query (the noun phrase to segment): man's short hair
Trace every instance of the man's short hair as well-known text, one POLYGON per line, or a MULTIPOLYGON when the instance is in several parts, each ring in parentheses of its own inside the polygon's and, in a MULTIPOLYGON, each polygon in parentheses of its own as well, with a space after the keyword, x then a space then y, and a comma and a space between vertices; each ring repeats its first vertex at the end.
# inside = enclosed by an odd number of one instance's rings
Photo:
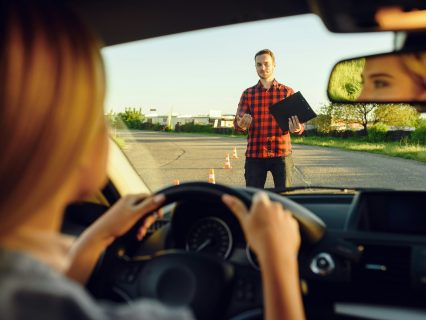
POLYGON ((256 62, 256 57, 264 54, 267 54, 271 56, 273 62, 275 63, 275 56, 273 52, 271 50, 267 49, 263 49, 256 53, 254 58, 256 62))

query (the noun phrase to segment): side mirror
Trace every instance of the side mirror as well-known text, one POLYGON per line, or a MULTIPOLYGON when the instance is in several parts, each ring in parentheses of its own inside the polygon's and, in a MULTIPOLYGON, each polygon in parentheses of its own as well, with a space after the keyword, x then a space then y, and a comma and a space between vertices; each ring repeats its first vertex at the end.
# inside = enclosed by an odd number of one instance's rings
POLYGON ((426 112, 426 51, 418 51, 414 52, 398 52, 354 58, 338 62, 334 67, 330 75, 327 92, 330 101, 338 103, 401 103, 414 105, 419 112, 426 112))

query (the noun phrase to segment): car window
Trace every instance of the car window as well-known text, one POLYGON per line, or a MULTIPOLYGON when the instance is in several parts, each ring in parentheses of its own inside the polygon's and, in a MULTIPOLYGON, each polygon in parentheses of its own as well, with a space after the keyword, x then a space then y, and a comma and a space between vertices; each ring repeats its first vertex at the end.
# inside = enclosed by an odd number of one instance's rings
MULTIPOLYGON (((207 181, 213 177, 215 182, 238 186, 245 186, 244 172, 247 137, 233 130, 233 121, 243 91, 257 84, 259 78, 256 72, 254 56, 260 49, 272 49, 276 57, 275 77, 277 81, 302 93, 310 105, 320 116, 306 125, 304 135, 292 137, 294 169, 293 186, 322 186, 371 188, 424 189, 425 170, 424 162, 377 155, 351 150, 343 150, 306 145, 310 133, 324 125, 330 105, 326 95, 327 82, 331 70, 336 61, 355 56, 391 51, 393 47, 393 34, 388 32, 369 34, 333 34, 327 31, 318 17, 310 14, 190 32, 108 47, 102 51, 106 66, 108 86, 105 113, 111 122, 111 132, 143 180, 152 191, 167 185, 196 180, 207 181)), ((330 130, 322 130, 319 138, 328 139, 324 145, 332 146, 334 141, 341 141, 348 137, 355 139, 364 128, 356 119, 360 117, 352 108, 336 108, 341 114, 333 119, 330 130)), ((407 137, 420 121, 415 113, 413 120, 405 125, 386 119, 386 131, 396 132, 392 141, 401 144, 409 142, 407 137)), ((379 141, 384 129, 374 119, 368 123, 369 133, 365 135, 370 151, 375 152, 374 138, 379 141)), ((349 80, 341 84, 346 93, 354 90, 349 80)), ((275 184, 269 173, 264 187, 272 188, 275 184)), ((367 116, 376 115, 376 108, 368 115, 368 106, 363 106, 367 116)))

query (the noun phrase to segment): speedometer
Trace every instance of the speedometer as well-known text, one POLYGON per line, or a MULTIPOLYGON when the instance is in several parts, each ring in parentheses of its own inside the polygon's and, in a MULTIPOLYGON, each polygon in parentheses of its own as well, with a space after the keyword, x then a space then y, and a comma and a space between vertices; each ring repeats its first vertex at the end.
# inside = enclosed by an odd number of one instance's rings
POLYGON ((187 235, 186 242, 186 250, 194 252, 200 252, 209 254, 226 259, 229 255, 232 248, 233 240, 231 231, 224 221, 215 217, 207 217, 197 221, 193 226, 192 226, 187 235))

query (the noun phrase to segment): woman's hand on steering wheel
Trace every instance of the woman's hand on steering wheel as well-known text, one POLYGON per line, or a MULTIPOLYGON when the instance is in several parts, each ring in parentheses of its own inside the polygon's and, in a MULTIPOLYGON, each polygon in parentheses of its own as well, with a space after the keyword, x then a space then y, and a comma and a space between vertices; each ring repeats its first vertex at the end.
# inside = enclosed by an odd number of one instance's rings
POLYGON ((96 233, 99 238, 108 239, 108 243, 110 243, 130 230, 140 219, 145 218, 137 233, 137 239, 142 240, 149 228, 159 216, 161 218, 163 214, 161 209, 157 210, 163 204, 165 197, 162 193, 154 196, 150 196, 146 194, 131 194, 123 197, 92 225, 92 232, 96 233), (149 215, 147 214, 154 212, 154 214, 149 215))
POLYGON ((265 192, 259 192, 253 196, 253 203, 249 211, 242 201, 235 197, 228 195, 223 195, 222 200, 235 215, 238 219, 245 235, 247 241, 250 247, 261 260, 262 255, 270 255, 273 248, 279 248, 280 251, 287 254, 292 257, 296 257, 300 246, 301 241, 298 223, 293 217, 290 211, 284 209, 280 203, 271 201, 265 192))
POLYGON ((249 245, 256 254, 262 271, 262 277, 264 300, 264 319, 305 319, 299 281, 297 256, 301 241, 298 222, 293 218, 291 213, 283 208, 279 202, 271 202, 266 193, 260 192, 254 195, 250 210, 237 198, 226 195, 222 196, 223 201, 236 216, 239 220, 249 245))
POLYGON ((87 281, 101 253, 117 238, 123 235, 127 232, 141 219, 145 217, 142 224, 139 228, 136 236, 138 240, 142 240, 146 234, 148 229, 155 221, 158 216, 162 217, 162 210, 157 210, 165 202, 165 197, 162 193, 154 196, 149 196, 145 194, 136 194, 123 196, 119 201, 97 220, 79 236, 70 251, 70 265, 68 271, 66 272, 69 277, 83 284, 87 281), (156 213, 149 215, 152 212, 156 213))

